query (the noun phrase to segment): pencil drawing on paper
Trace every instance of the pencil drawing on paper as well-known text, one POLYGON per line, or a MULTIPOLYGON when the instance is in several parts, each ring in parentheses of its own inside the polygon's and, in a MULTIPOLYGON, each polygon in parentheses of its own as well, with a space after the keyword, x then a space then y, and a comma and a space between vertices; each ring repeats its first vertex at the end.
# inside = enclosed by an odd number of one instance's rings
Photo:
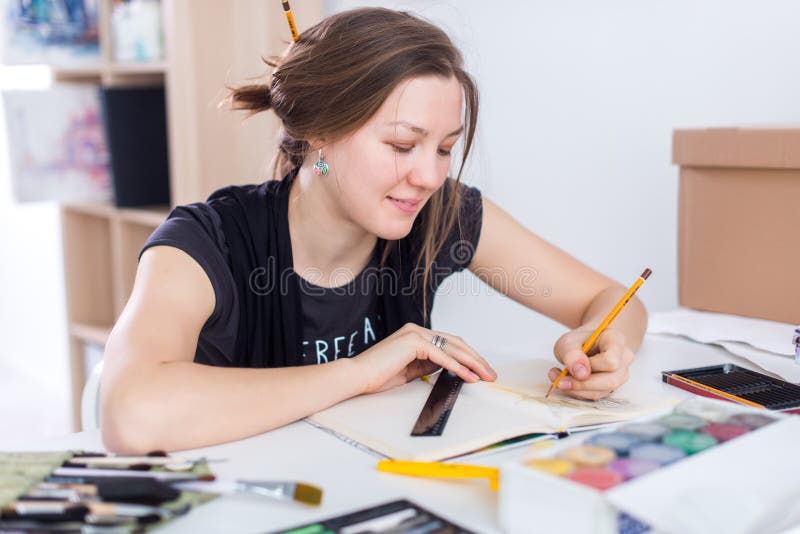
POLYGON ((570 397, 560 393, 544 398, 550 384, 541 383, 534 384, 529 387, 522 387, 496 383, 486 385, 490 389, 508 394, 514 397, 515 403, 534 403, 573 408, 583 410, 605 411, 631 408, 631 402, 627 399, 611 396, 598 400, 587 400, 570 397))

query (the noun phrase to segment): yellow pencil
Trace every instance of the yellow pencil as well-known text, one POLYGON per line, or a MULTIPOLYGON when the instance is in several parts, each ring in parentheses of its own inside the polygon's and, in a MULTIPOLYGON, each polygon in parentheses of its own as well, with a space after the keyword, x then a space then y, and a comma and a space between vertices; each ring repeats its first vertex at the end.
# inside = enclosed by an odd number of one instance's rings
POLYGON ((669 377, 674 380, 679 381, 697 388, 722 397, 735 402, 758 408, 765 408, 765 406, 743 398, 695 381, 691 379, 675 374, 670 374, 669 377))
POLYGON ((298 41, 299 36, 292 12, 289 4, 288 0, 282 0, 282 4, 285 14, 287 21, 289 25, 292 36, 294 42, 298 41))
MULTIPOLYGON (((586 341, 582 345, 581 350, 587 355, 599 337, 608 327, 644 282, 652 273, 651 269, 647 268, 633 284, 586 341)), ((568 369, 566 366, 553 382, 547 392, 546 399, 556 387, 561 380, 568 374, 568 369)))

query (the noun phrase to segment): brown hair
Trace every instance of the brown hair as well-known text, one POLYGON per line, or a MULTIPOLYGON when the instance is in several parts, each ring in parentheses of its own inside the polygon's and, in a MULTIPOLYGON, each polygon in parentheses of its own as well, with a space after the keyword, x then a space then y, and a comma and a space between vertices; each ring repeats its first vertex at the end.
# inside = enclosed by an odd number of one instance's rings
MULTIPOLYGON (((302 33, 282 57, 264 61, 274 68, 267 84, 252 84, 233 89, 228 99, 233 109, 246 110, 254 114, 271 108, 282 122, 279 147, 274 167, 276 177, 285 175, 289 170, 303 162, 310 148, 307 139, 335 139, 357 130, 375 113, 398 84, 412 77, 431 75, 456 78, 462 87, 465 99, 465 132, 461 165, 455 179, 458 184, 474 139, 478 108, 478 93, 475 83, 463 67, 462 54, 440 28, 408 13, 381 8, 360 8, 332 15, 302 33)), ((426 304, 431 267, 453 225, 458 224, 459 188, 454 186, 445 207, 443 191, 439 190, 430 199, 419 215, 424 232, 415 270, 423 266, 423 299, 426 304)), ((384 262, 390 249, 390 242, 384 251, 384 262)), ((424 318, 427 323, 427 305, 424 318)))

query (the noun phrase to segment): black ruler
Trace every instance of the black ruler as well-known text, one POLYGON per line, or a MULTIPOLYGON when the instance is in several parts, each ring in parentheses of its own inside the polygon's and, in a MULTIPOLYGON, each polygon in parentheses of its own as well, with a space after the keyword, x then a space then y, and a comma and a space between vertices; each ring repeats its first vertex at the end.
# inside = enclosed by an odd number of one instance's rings
POLYGON ((412 430, 411 436, 441 436, 464 381, 450 371, 442 370, 428 397, 412 430))

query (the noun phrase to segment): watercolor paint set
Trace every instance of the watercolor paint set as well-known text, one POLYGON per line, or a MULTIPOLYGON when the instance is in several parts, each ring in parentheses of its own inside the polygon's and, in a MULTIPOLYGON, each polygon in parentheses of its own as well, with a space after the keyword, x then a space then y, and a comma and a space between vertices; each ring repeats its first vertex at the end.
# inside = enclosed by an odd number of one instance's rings
POLYGON ((542 530, 566 530, 578 532, 636 534, 652 530, 660 532, 757 532, 760 525, 774 525, 778 516, 787 521, 800 521, 800 508, 793 506, 777 508, 778 504, 797 497, 796 481, 784 474, 800 472, 800 456, 795 453, 800 434, 800 418, 723 401, 697 397, 677 404, 671 412, 590 433, 574 435, 543 451, 534 449, 501 468, 499 514, 503 529, 512 533, 530 532, 531 524, 542 530))

